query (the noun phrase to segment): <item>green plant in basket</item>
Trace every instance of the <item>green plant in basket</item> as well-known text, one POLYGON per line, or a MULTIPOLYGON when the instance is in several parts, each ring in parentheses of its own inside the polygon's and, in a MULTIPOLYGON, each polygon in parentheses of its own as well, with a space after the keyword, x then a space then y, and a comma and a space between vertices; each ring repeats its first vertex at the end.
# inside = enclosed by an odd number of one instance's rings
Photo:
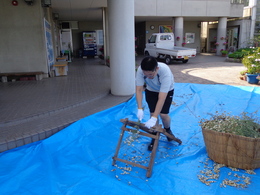
POLYGON ((215 116, 214 114, 210 119, 202 119, 200 122, 200 126, 204 129, 211 130, 224 133, 228 133, 232 134, 237 135, 254 138, 260 138, 260 128, 259 119, 260 118, 256 117, 256 113, 249 114, 244 112, 239 116, 233 116, 226 113, 220 113, 216 112, 215 116))

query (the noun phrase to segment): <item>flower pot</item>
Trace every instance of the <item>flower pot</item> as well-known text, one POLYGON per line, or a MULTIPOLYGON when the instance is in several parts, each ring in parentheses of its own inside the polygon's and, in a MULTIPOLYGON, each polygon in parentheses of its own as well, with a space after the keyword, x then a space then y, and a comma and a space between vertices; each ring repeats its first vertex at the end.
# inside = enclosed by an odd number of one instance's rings
POLYGON ((245 74, 247 75, 247 79, 248 83, 253 84, 258 84, 259 80, 255 78, 259 75, 257 74, 245 74))
POLYGON ((241 77, 240 75, 240 79, 246 81, 247 81, 247 76, 246 75, 242 75, 241 77))
POLYGON ((231 167, 249 170, 259 168, 260 166, 260 138, 253 138, 236 135, 214 131, 212 130, 202 129, 202 131, 207 152, 209 157, 214 161, 221 164, 224 164, 231 167))

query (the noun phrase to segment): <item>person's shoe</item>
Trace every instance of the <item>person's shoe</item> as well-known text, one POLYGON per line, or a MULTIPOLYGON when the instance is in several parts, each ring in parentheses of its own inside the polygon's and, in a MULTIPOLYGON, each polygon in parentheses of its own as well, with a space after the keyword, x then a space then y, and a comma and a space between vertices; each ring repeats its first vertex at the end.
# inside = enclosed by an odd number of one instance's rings
MULTIPOLYGON (((169 129, 171 128, 166 129, 165 127, 166 132, 174 136, 171 130, 169 129)), ((167 138, 168 141, 171 141, 174 140, 168 137, 167 138)))
POLYGON ((155 139, 152 139, 150 145, 149 143, 148 150, 151 151, 152 151, 154 145, 155 139))

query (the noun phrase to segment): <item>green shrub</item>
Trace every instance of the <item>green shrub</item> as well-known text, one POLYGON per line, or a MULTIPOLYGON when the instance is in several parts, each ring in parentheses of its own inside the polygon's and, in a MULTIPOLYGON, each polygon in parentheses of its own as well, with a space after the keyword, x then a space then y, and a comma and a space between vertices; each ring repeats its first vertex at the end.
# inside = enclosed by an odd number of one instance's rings
POLYGON ((235 52, 233 53, 228 55, 229 58, 232 58, 239 59, 243 58, 244 54, 240 52, 235 52))
POLYGON ((227 56, 230 58, 241 59, 245 56, 252 54, 254 52, 255 48, 241 48, 239 49, 233 53, 232 53, 227 56))

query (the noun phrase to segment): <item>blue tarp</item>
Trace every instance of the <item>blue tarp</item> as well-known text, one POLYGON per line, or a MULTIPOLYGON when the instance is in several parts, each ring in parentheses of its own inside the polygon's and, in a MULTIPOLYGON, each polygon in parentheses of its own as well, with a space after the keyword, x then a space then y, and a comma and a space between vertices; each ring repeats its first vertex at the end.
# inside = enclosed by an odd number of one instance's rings
MULTIPOLYGON (((116 166, 112 166, 112 161, 120 134, 122 125, 120 119, 126 118, 137 122, 135 97, 125 103, 87 117, 80 120, 47 139, 4 152, 0 154, 0 194, 45 194, 121 194, 157 194, 199 195, 210 194, 234 194, 238 195, 249 194, 260 194, 260 169, 254 169, 255 174, 250 174, 243 170, 236 170, 225 167, 220 168, 219 177, 210 181, 215 181, 209 185, 202 183, 199 179, 206 171, 213 169, 213 161, 208 158, 199 121, 203 118, 208 118, 217 111, 222 112, 226 111, 238 116, 242 111, 251 113, 260 109, 260 87, 194 84, 176 83, 174 99, 170 114, 172 121, 171 128, 174 134, 183 141, 182 145, 166 141, 165 135, 161 136, 151 178, 146 178, 146 171, 140 168, 128 166, 124 163, 117 161, 116 166), (224 179, 237 180, 239 177, 243 185, 243 178, 249 178, 251 183, 246 188, 223 185, 224 179)), ((146 137, 140 137, 127 133, 120 150, 119 156, 145 165, 149 159, 150 152, 146 150, 150 140, 146 137), (135 138, 130 145, 128 141, 131 137, 135 138)), ((149 119, 149 112, 146 105, 144 121, 149 119)))

